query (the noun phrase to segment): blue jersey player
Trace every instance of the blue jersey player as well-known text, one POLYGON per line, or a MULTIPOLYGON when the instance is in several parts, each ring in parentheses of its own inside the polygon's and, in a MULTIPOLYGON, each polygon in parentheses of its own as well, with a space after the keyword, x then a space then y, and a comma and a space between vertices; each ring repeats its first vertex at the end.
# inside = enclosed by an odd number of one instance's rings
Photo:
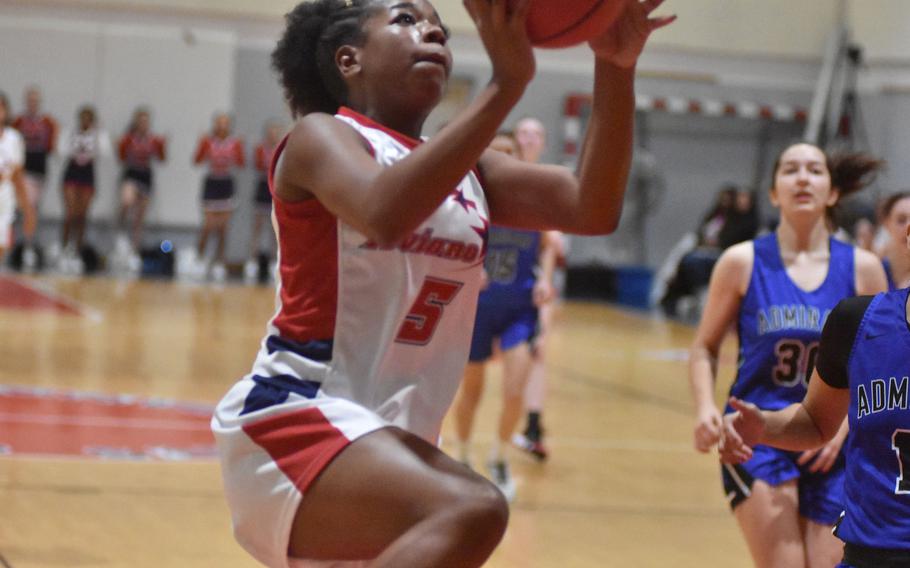
POLYGON ((903 237, 910 223, 910 192, 903 191, 891 194, 883 200, 880 206, 879 216, 881 224, 889 238, 887 243, 881 249, 876 251, 882 259, 888 278, 889 290, 893 290, 910 285, 910 256, 904 246, 903 237))
MULTIPOLYGON (((836 435, 846 415, 850 432, 845 447, 846 463, 844 512, 834 532, 845 544, 841 568, 881 568, 910 566, 910 397, 910 289, 905 288, 876 295, 850 298, 839 303, 825 324, 817 359, 817 369, 804 400, 776 411, 761 411, 756 405, 731 398, 731 405, 737 411, 726 417, 722 458, 733 465, 749 459, 761 443, 792 450, 815 447, 836 435)), ((909 226, 904 241, 910 240, 909 226)))
MULTIPOLYGON (((830 158, 816 146, 798 143, 784 150, 775 164, 771 200, 780 210, 781 220, 775 233, 731 247, 721 256, 712 275, 706 307, 690 355, 690 379, 697 410, 695 446, 704 453, 719 443, 723 420, 714 399, 716 361, 727 330, 735 325, 739 341, 739 366, 731 394, 765 408, 778 409, 803 399, 825 320, 840 299, 860 293, 873 293, 886 289, 883 267, 874 255, 832 239, 830 229, 830 211, 841 197, 863 187, 882 162, 858 153, 830 158)), ((845 423, 831 441, 801 454, 763 446, 757 447, 750 461, 722 466, 724 489, 757 567, 833 566, 840 556, 840 545, 830 532, 842 509, 843 460, 839 451, 847 432, 845 423)))
MULTIPOLYGON (((486 284, 479 297, 469 360, 460 392, 455 407, 455 421, 459 447, 459 459, 470 464, 470 444, 475 414, 483 390, 485 364, 493 355, 494 342, 498 342, 503 364, 503 400, 496 437, 493 442, 488 463, 491 478, 509 500, 515 499, 515 488, 504 453, 524 410, 524 393, 532 363, 532 342, 538 330, 538 307, 553 294, 549 285, 552 274, 538 274, 538 259, 545 254, 545 241, 539 232, 492 226, 489 232, 488 247, 484 264, 486 284)), ((491 148, 513 155, 518 152, 514 137, 500 133, 491 144, 491 148)), ((553 263, 546 263, 551 273, 553 263)))

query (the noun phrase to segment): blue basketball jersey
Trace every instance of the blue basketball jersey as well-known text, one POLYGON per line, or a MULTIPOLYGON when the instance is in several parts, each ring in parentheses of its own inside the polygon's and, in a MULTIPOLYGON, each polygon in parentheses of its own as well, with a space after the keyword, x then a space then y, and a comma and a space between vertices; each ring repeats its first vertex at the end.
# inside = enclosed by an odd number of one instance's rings
POLYGON ((480 303, 489 303, 519 305, 533 305, 532 292, 536 278, 535 271, 538 261, 540 242, 540 232, 505 228, 493 225, 489 228, 488 247, 484 264, 489 285, 480 293, 480 303))
POLYGON ((830 237, 830 260, 826 278, 818 288, 812 291, 803 291, 789 277, 781 257, 776 233, 772 233, 754 240, 754 262, 749 286, 740 308, 738 325, 739 361, 736 379, 729 394, 753 403, 763 409, 776 410, 802 400, 806 393, 806 386, 813 368, 823 325, 829 313, 842 298, 855 295, 854 247, 830 237))
POLYGON ((878 294, 870 303, 856 334, 847 367, 851 399, 848 415, 850 431, 845 447, 847 465, 845 514, 835 533, 847 543, 874 548, 910 550, 910 411, 907 406, 910 389, 910 334, 906 319, 906 307, 909 288, 878 294))

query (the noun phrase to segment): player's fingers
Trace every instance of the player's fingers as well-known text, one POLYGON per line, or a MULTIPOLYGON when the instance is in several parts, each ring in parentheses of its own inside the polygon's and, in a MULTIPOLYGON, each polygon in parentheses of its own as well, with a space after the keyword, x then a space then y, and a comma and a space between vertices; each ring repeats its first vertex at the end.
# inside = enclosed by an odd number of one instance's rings
POLYGON ((812 450, 808 450, 803 452, 797 460, 797 465, 804 465, 808 463, 819 453, 819 449, 814 449, 812 450))

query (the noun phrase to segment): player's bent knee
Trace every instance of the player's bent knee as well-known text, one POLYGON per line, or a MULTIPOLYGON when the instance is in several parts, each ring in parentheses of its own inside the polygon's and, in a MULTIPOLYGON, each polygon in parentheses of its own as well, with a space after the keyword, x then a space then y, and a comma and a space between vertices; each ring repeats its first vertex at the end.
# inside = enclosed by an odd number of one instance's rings
POLYGON ((499 542, 505 532, 509 517, 509 509, 508 504, 502 493, 486 480, 481 480, 473 484, 472 490, 462 495, 453 505, 456 510, 455 521, 458 526, 458 532, 464 536, 465 540, 476 542, 485 539, 490 539, 494 545, 499 542))

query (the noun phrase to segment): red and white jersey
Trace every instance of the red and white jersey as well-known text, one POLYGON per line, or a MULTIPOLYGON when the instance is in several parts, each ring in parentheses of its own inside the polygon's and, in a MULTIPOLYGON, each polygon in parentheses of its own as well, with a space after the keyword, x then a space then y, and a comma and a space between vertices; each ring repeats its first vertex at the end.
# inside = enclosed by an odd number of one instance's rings
POLYGON ((19 132, 13 128, 0 126, 0 234, 0 248, 7 246, 8 232, 8 226, 14 218, 15 206, 15 190, 13 186, 12 178, 15 171, 23 166, 25 159, 25 148, 23 139, 19 132))
POLYGON ((120 159, 127 167, 142 170, 150 169, 152 159, 165 160, 165 141, 163 137, 150 134, 142 135, 131 132, 121 137, 118 146, 118 155, 120 159))
MULTIPOLYGON (((472 171, 453 190, 437 210, 397 246, 382 248, 332 214, 315 199, 293 204, 274 199, 279 255, 278 312, 269 325, 269 334, 301 345, 314 341, 331 340, 331 350, 326 361, 297 358, 294 374, 318 383, 321 394, 348 399, 374 412, 387 421, 436 444, 441 423, 457 389, 467 361, 489 225, 488 205, 477 177, 472 171)), ((349 124, 365 138, 378 164, 388 166, 406 157, 419 142, 384 127, 344 107, 335 118, 349 124)), ((271 372, 258 364, 268 362, 274 372, 275 344, 264 342, 253 374, 271 372)))
POLYGON ((13 125, 22 135, 25 141, 27 151, 49 153, 54 151, 58 127, 56 121, 48 115, 37 115, 23 114, 16 118, 13 125))
POLYGON ((255 167, 257 171, 263 175, 267 175, 269 167, 273 160, 277 147, 268 143, 266 140, 256 146, 255 151, 255 167))
POLYGON ((95 128, 91 128, 87 130, 76 130, 68 133, 63 137, 64 141, 63 152, 76 164, 83 166, 93 163, 96 158, 111 156, 111 142, 106 132, 95 128))
POLYGON ((194 159, 195 164, 209 163, 209 177, 224 178, 231 176, 235 168, 242 168, 245 163, 245 157, 243 143, 241 139, 229 136, 224 138, 209 135, 201 138, 198 145, 194 159))

